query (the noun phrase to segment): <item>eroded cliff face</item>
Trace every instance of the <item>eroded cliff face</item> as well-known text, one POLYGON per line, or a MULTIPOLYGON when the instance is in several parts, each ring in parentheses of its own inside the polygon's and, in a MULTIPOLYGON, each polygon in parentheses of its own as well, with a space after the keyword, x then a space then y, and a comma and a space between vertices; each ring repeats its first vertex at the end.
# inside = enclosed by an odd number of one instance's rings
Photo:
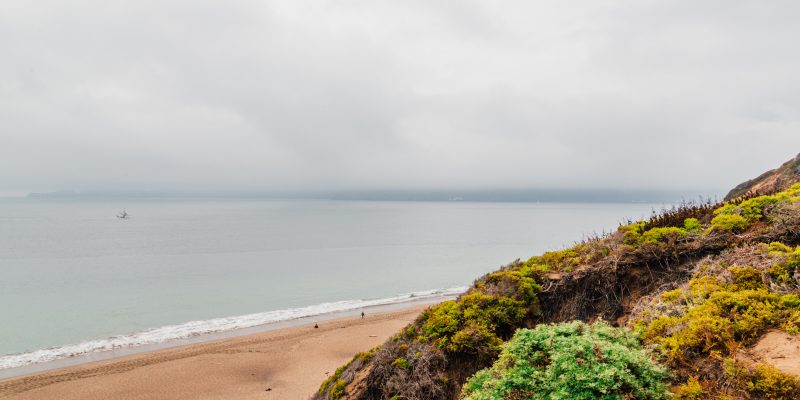
POLYGON ((800 154, 793 159, 788 161, 778 168, 764 173, 756 178, 749 180, 738 185, 734 188, 726 195, 725 200, 731 200, 745 195, 749 193, 758 195, 772 193, 785 190, 795 183, 800 181, 800 154))

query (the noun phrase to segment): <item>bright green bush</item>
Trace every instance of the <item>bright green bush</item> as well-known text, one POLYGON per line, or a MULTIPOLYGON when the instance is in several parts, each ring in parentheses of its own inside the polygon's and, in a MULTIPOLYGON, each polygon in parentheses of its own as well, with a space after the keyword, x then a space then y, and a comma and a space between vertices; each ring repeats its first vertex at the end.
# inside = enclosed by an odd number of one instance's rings
POLYGON ((532 268, 539 270, 556 270, 568 272, 585 262, 582 255, 586 252, 585 244, 579 244, 570 248, 562 250, 546 252, 539 256, 535 256, 529 259, 525 264, 532 268))
POLYGON ((760 196, 748 200, 741 203, 739 206, 741 210, 741 215, 749 221, 757 221, 762 219, 765 208, 778 202, 779 198, 775 196, 760 196))
MULTIPOLYGON (((637 246, 646 243, 653 243, 666 242, 672 239, 679 239, 687 235, 687 229, 676 227, 659 227, 646 230, 645 228, 646 222, 639 222, 628 225, 622 226, 618 230, 624 233, 624 237, 623 242, 627 244, 637 246)), ((695 221, 698 220, 691 218, 695 221)))
POLYGON ((527 309, 523 303, 508 297, 498 298, 490 295, 479 293, 471 293, 461 297, 458 301, 451 301, 442 303, 426 311, 427 318, 422 328, 425 340, 431 340, 439 347, 452 353, 497 353, 503 340, 495 332, 499 324, 509 325, 523 318, 527 309))
POLYGON ((740 214, 740 210, 738 205, 729 203, 723 205, 715 210, 714 210, 713 214, 716 215, 732 215, 736 214, 736 215, 740 214))
POLYGON ((618 230, 624 234, 624 243, 632 245, 637 245, 640 243, 642 235, 645 231, 646 222, 642 221, 626 225, 620 226, 618 230))
POLYGON ((688 379, 686 384, 681 385, 674 389, 674 393, 673 400, 702 400, 708 397, 704 393, 703 389, 697 378, 692 376, 688 379))
POLYGON ((653 228, 644 232, 641 236, 641 243, 652 243, 665 242, 672 238, 673 239, 678 239, 684 237, 687 233, 685 229, 674 227, 663 227, 659 228, 653 228))
POLYGON ((719 214, 712 219, 711 223, 712 227, 720 230, 736 232, 741 232, 746 230, 749 225, 748 221, 740 215, 736 214, 719 214))
POLYGON ((800 183, 794 183, 790 188, 783 192, 785 194, 792 197, 796 196, 800 196, 800 183))
POLYGON ((661 299, 666 303, 669 303, 674 302, 680 298, 683 294, 682 290, 678 289, 673 290, 664 292, 660 295, 661 299))
POLYGON ((665 399, 669 396, 664 382, 667 377, 667 371, 652 360, 650 352, 643 349, 635 335, 621 328, 614 328, 603 322, 591 324, 576 321, 557 325, 540 325, 533 329, 520 329, 504 347, 500 357, 491 368, 480 371, 467 381, 462 390, 463 399, 471 400, 518 399, 568 399, 573 400, 606 399, 665 399))
POLYGON ((733 278, 733 283, 728 286, 731 290, 757 290, 761 288, 765 288, 764 282, 760 271, 751 267, 730 267, 729 270, 733 278))
POLYGON ((759 196, 745 201, 739 204, 726 204, 716 209, 714 212, 715 217, 711 221, 712 227, 722 230, 737 232, 746 230, 749 224, 764 219, 764 213, 767 207, 777 203, 781 201, 793 199, 792 188, 788 191, 782 192, 772 196, 759 196))
POLYGON ((800 184, 795 184, 790 188, 782 192, 771 195, 760 196, 749 199, 738 204, 732 203, 728 203, 721 206, 713 212, 715 216, 712 220, 712 227, 717 229, 738 232, 746 230, 751 223, 764 220, 769 207, 781 202, 790 202, 800 201, 800 184))
POLYGON ((702 228, 702 225, 697 218, 688 218, 684 220, 684 229, 688 232, 693 233, 700 232, 702 228))
POLYGON ((525 318, 538 312, 538 301, 537 294, 541 289, 534 277, 538 272, 525 264, 521 267, 497 271, 486 276, 477 281, 473 290, 461 296, 458 300, 443 302, 423 312, 419 340, 430 341, 447 352, 469 354, 484 357, 492 357, 496 356, 504 339, 507 339, 525 318))
POLYGON ((712 221, 712 226, 725 230, 736 231, 744 231, 750 223, 763 220, 765 216, 765 212, 768 207, 783 201, 797 201, 800 193, 800 185, 793 185, 790 189, 773 195, 760 196, 749 199, 738 204, 725 204, 714 211, 715 218, 712 221))

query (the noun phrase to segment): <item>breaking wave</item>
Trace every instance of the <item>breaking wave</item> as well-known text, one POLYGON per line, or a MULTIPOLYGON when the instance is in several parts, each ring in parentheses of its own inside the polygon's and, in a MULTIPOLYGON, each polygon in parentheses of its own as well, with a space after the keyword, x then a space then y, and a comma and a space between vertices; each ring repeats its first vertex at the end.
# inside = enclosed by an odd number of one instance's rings
POLYGON ((440 297, 444 298, 458 295, 466 291, 466 287, 439 289, 410 293, 388 298, 365 300, 349 300, 325 303, 304 307, 272 311, 236 316, 194 321, 145 330, 129 334, 113 336, 105 339, 89 340, 80 343, 54 347, 22 353, 0 356, 0 370, 45 362, 92 353, 166 342, 170 340, 187 338, 205 334, 222 332, 308 317, 353 310, 373 306, 396 304, 440 297))

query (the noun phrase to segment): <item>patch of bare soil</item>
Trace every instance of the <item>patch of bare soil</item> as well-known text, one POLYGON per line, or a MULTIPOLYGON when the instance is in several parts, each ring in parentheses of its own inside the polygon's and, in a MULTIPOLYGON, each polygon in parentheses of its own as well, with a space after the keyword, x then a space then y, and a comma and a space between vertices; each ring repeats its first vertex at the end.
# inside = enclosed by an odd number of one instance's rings
POLYGON ((772 366, 784 373, 800 378, 800 335, 795 336, 791 336, 785 332, 777 330, 768 331, 751 349, 746 350, 746 357, 757 362, 762 362, 772 366))

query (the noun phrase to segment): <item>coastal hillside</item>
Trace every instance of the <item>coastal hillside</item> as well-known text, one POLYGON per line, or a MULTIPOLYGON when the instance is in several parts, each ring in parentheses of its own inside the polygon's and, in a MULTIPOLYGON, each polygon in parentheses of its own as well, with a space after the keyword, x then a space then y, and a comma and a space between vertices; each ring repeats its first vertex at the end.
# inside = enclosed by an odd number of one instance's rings
POLYGON ((314 399, 664 399, 800 399, 800 197, 800 157, 734 189, 722 203, 685 204, 645 220, 624 224, 615 232, 525 260, 518 260, 476 280, 468 291, 455 300, 433 306, 388 341, 366 353, 360 353, 324 381, 314 399))
POLYGON ((731 200, 748 194, 765 194, 777 192, 786 189, 794 183, 800 180, 800 154, 793 159, 788 161, 776 169, 768 171, 764 173, 756 178, 749 180, 738 185, 734 188, 726 195, 725 200, 731 200))

